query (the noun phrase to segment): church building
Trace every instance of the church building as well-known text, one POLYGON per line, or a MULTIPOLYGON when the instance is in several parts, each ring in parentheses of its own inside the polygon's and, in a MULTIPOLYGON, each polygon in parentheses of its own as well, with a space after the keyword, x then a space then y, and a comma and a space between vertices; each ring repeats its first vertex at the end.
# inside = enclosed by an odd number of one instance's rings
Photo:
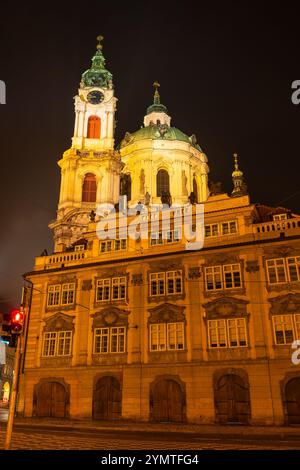
MULTIPOLYGON (((252 203, 236 155, 233 162, 233 186, 231 194, 224 193, 218 184, 208 186, 208 159, 194 135, 189 136, 175 127, 166 107, 161 101, 158 82, 154 83, 154 97, 144 116, 143 126, 134 132, 128 132, 117 146, 114 139, 116 104, 112 74, 106 69, 100 38, 90 69, 83 73, 75 104, 75 123, 71 146, 58 162, 61 172, 61 185, 56 219, 49 224, 54 240, 54 253, 36 257, 34 268, 23 276, 32 291, 31 301, 26 307, 27 316, 18 402, 18 414, 27 417, 49 417, 86 419, 262 425, 300 424, 300 366, 293 360, 295 341, 300 339, 300 216, 285 208, 252 203), (118 216, 128 207, 136 208, 145 236, 130 237, 118 221, 113 239, 99 238, 98 227, 104 216, 98 208, 112 207, 118 216), (190 209, 194 229, 198 205, 204 212, 204 244, 198 249, 187 249, 188 238, 176 221, 190 209), (170 224, 165 228, 160 211, 154 211, 161 206, 168 209, 170 224), (150 229, 154 222, 157 230, 150 229)), ((131 223, 135 216, 129 215, 126 224, 131 223)))

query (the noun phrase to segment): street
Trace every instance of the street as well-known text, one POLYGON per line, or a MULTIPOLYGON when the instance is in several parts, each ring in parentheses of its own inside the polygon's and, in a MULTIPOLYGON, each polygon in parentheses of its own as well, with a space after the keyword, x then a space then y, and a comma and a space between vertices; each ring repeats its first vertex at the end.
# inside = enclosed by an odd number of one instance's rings
MULTIPOLYGON (((204 437, 197 433, 170 433, 157 431, 153 432, 145 431, 136 431, 113 429, 97 430, 67 429, 52 429, 18 424, 14 429, 12 440, 12 450, 19 450, 88 450, 116 450, 120 449, 147 450, 153 449, 158 450, 168 449, 173 450, 261 450, 267 449, 294 450, 300 450, 300 441, 295 438, 258 439, 256 435, 242 438, 238 436, 234 437, 204 437)), ((3 449, 5 430, 5 425, 1 424, 0 448, 3 449)))

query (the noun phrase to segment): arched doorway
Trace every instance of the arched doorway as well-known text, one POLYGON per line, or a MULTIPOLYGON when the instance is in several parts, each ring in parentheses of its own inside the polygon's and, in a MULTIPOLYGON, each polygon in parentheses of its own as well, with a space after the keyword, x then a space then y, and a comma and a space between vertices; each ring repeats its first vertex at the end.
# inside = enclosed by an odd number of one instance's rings
POLYGON ((158 171, 156 179, 157 187, 157 197, 161 197, 163 194, 164 193, 170 193, 170 186, 169 179, 169 175, 167 171, 163 169, 162 169, 158 171))
POLYGON ((41 417, 45 417, 62 418, 66 417, 66 392, 65 388, 61 383, 57 382, 46 382, 41 384, 38 388, 37 392, 36 411, 36 416, 41 417))
POLYGON ((94 391, 93 402, 93 419, 104 420, 119 419, 121 418, 122 402, 122 395, 121 386, 118 380, 114 377, 110 376, 106 376, 99 379, 96 384, 94 391))
POLYGON ((290 380, 287 384, 285 388, 285 392, 286 408, 288 420, 288 424, 300 424, 300 378, 295 378, 290 380))
POLYGON ((101 121, 99 117, 97 116, 90 116, 88 120, 88 124, 87 135, 88 138, 97 139, 101 138, 100 137, 101 127, 101 121))
POLYGON ((159 422, 184 422, 184 396, 180 384, 176 381, 172 379, 163 379, 154 384, 150 399, 150 407, 153 420, 159 422))
POLYGON ((215 394, 215 402, 217 418, 220 424, 232 424, 230 423, 248 424, 250 412, 250 400, 248 387, 243 378, 235 374, 229 374, 221 376, 216 385, 215 394))
POLYGON ((3 404, 7 404, 9 402, 10 394, 10 384, 9 382, 5 382, 3 386, 3 393, 2 398, 3 404))

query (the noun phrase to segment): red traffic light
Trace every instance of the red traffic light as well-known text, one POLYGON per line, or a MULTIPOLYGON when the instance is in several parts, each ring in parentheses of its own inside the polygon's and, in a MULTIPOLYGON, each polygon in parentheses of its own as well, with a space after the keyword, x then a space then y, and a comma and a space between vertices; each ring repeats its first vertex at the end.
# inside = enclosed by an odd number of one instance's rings
POLYGON ((14 309, 10 312, 11 326, 11 332, 16 334, 21 333, 22 329, 23 329, 24 315, 22 310, 18 309, 14 309))

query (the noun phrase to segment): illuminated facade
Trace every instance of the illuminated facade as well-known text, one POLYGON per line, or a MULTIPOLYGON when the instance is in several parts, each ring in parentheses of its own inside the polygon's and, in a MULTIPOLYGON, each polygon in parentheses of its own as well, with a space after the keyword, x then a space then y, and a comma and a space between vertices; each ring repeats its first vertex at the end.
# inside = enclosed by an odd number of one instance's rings
MULTIPOLYGON (((17 410, 25 416, 69 417, 92 419, 122 419, 207 423, 277 424, 300 423, 300 367, 292 363, 292 342, 300 337, 300 217, 285 209, 251 204, 236 156, 231 196, 223 193, 217 184, 208 190, 208 160, 193 136, 189 137, 171 125, 171 119, 159 96, 157 82, 153 105, 148 108, 143 127, 135 132, 126 134, 117 151, 114 142, 114 116, 116 105, 111 75, 106 69, 100 44, 91 67, 84 75, 75 102, 75 128, 71 147, 59 162, 61 170, 61 187, 57 219, 49 224, 54 232, 54 254, 36 258, 34 269, 25 276, 33 285, 24 367, 17 410), (144 239, 121 238, 119 229, 114 240, 99 240, 96 231, 100 216, 94 214, 99 203, 106 202, 118 206, 120 193, 127 196, 130 205, 151 208, 156 203, 175 204, 177 208, 170 208, 171 226, 164 231, 159 218, 157 232, 144 239), (190 203, 195 217, 196 202, 204 204, 204 247, 200 250, 186 250, 187 239, 176 227, 175 221, 190 203)), ((140 223, 147 223, 155 216, 147 215, 140 223)))

